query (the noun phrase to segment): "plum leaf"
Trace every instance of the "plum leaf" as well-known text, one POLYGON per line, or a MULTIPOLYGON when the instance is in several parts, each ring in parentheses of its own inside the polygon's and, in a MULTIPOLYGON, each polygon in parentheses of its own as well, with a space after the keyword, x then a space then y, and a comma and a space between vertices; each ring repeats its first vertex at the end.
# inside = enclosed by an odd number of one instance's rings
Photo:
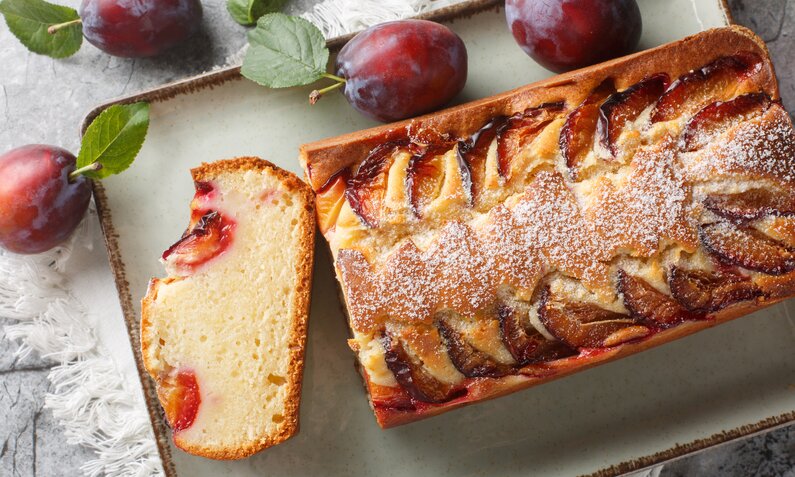
POLYGON ((143 145, 147 133, 149 122, 149 104, 144 102, 125 105, 113 105, 106 109, 90 124, 85 133, 77 160, 77 168, 81 169, 96 163, 101 164, 102 168, 98 170, 84 172, 83 175, 95 179, 101 179, 110 175, 119 173, 127 169, 132 163, 143 145))
POLYGON ((271 88, 280 88, 307 85, 320 79, 325 73, 330 54, 321 31, 307 20, 279 13, 272 13, 263 16, 258 20, 256 28, 249 33, 249 47, 243 62, 241 73, 247 78, 261 85, 271 88))
POLYGON ((250 26, 256 24, 257 20, 265 14, 277 12, 281 10, 285 4, 287 0, 227 0, 227 9, 234 20, 238 23, 245 26, 250 26))
POLYGON ((0 4, 0 11, 4 16, 9 29, 20 42, 32 52, 56 58, 64 58, 75 54, 81 47, 83 38, 80 17, 75 9, 49 3, 42 0, 3 0, 0 4), (53 34, 49 33, 48 28, 56 26, 60 27, 53 34))

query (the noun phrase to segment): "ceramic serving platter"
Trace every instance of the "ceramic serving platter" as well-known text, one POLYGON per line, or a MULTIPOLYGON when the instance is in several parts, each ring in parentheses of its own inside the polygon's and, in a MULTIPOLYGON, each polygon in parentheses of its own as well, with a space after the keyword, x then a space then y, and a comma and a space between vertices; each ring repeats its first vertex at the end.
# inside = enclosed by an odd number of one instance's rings
MULTIPOLYGON (((348 334, 335 289, 332 266, 324 244, 318 243, 299 434, 287 442, 244 461, 216 462, 188 455, 172 447, 150 379, 140 372, 166 472, 171 476, 379 475, 384 476, 444 475, 466 476, 485 475, 613 475, 650 465, 795 420, 795 326, 789 314, 795 303, 786 303, 713 329, 567 378, 410 425, 384 431, 377 427, 345 341, 348 334)), ((297 153, 299 144, 375 125, 351 109, 340 94, 329 95, 312 108, 306 101, 310 88, 267 90, 240 78, 234 67, 120 100, 152 102, 150 132, 138 160, 124 175, 107 179, 95 191, 112 267, 139 368, 138 339, 139 303, 150 277, 164 274, 157 258, 185 230, 193 188, 188 169, 206 161, 242 156, 260 156, 300 174, 297 153)), ((550 74, 524 55, 509 35, 499 1, 477 0, 430 14, 447 23, 465 40, 470 56, 470 77, 459 102, 480 98, 544 78, 550 74)), ((651 47, 708 28, 726 25, 731 20, 721 0, 640 0, 645 25, 641 48, 651 47)))

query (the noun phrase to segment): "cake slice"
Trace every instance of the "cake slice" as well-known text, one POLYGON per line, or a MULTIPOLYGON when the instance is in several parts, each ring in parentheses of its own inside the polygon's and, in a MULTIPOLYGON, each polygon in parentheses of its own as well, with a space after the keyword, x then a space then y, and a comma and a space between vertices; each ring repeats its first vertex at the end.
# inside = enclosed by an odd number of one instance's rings
POLYGON ((298 414, 311 287, 315 222, 313 194, 307 185, 294 175, 258 158, 241 158, 205 164, 191 171, 196 187, 188 230, 161 256, 169 277, 152 279, 142 303, 141 339, 144 365, 156 383, 159 398, 171 427, 176 446, 192 454, 217 459, 240 459, 283 441, 298 432, 298 414))

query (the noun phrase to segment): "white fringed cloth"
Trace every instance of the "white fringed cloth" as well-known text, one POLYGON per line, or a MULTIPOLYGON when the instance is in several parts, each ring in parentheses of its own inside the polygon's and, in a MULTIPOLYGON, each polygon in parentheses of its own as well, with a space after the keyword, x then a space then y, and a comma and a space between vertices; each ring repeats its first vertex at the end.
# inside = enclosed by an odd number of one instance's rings
MULTIPOLYGON (((92 477, 159 476, 163 474, 148 415, 140 392, 130 390, 115 362, 95 334, 92 321, 84 306, 70 291, 70 283, 64 274, 74 247, 93 247, 90 227, 97 226, 97 216, 92 210, 70 240, 65 244, 44 254, 29 256, 14 255, 0 249, 0 317, 3 321, 8 339, 18 341, 18 358, 23 359, 34 351, 55 364, 48 376, 51 383, 51 391, 45 398, 45 405, 63 427, 69 443, 85 446, 95 451, 96 457, 82 466, 84 475, 92 477)), ((317 25, 328 39, 362 29, 378 23, 412 16, 459 2, 455 0, 324 0, 302 16, 317 25)), ((659 468, 638 475, 658 476, 659 468)))
POLYGON ((45 397, 45 405, 62 426, 69 443, 86 446, 95 451, 97 457, 81 466, 85 476, 146 476, 163 475, 148 415, 139 392, 130 389, 116 363, 98 340, 92 318, 83 305, 70 291, 65 271, 74 264, 68 262, 75 247, 93 248, 92 226, 98 226, 96 213, 92 209, 68 242, 43 254, 26 256, 11 254, 0 249, 0 316, 6 324, 5 332, 8 339, 20 342, 17 352, 21 361, 34 351, 54 364, 49 373, 50 391, 45 397))

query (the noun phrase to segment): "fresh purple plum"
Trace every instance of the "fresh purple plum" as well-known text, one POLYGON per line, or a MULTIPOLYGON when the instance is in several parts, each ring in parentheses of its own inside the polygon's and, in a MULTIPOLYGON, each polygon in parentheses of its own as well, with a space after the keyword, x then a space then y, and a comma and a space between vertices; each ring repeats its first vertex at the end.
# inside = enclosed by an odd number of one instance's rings
POLYGON ((68 238, 83 218, 91 196, 91 188, 88 180, 81 175, 70 181, 69 174, 75 170, 76 158, 69 152, 60 148, 44 145, 27 145, 12 150, 0 156, 0 206, 0 246, 12 252, 24 254, 40 253, 49 250, 68 238))
POLYGON ((563 72, 587 66, 629 53, 637 46, 642 30, 642 19, 636 0, 505 0, 506 17, 509 28, 520 47, 530 56, 547 69, 557 72, 563 72))
POLYGON ((368 117, 384 122, 400 120, 435 110, 452 100, 464 87, 467 76, 467 52, 463 41, 447 27, 433 22, 422 20, 401 20, 377 25, 358 34, 341 49, 336 62, 336 75, 345 78, 344 94, 353 107, 368 117))
POLYGON ((200 0, 83 0, 80 9, 84 36, 93 45, 111 55, 123 57, 148 57, 157 55, 183 41, 195 33, 200 26, 202 15, 202 6, 200 0))

